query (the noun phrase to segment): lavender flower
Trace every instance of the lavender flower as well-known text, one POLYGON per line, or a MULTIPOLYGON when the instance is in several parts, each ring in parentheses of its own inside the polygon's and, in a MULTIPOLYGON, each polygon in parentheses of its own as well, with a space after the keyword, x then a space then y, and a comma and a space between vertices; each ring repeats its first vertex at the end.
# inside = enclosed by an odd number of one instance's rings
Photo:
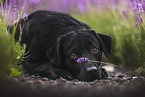
POLYGON ((141 24, 143 23, 142 15, 143 11, 143 8, 141 3, 140 3, 137 5, 138 9, 140 19, 139 17, 139 19, 141 24))
POLYGON ((134 12, 135 14, 137 10, 137 1, 133 0, 131 0, 130 3, 134 12))
POLYGON ((28 19, 28 13, 25 12, 23 15, 23 19, 26 20, 28 19))
POLYGON ((144 17, 142 15, 143 11, 143 7, 141 3, 141 0, 139 0, 139 3, 135 6, 137 6, 138 14, 139 15, 135 17, 137 17, 136 20, 136 26, 138 30, 139 28, 139 23, 141 23, 142 25, 143 21, 142 17, 144 17))
POLYGON ((13 9, 14 12, 18 11, 17 10, 16 6, 17 8, 16 1, 17 0, 11 0, 12 5, 13 9))
POLYGON ((139 14, 142 14, 143 12, 142 4, 140 2, 137 6, 139 11, 139 14))
POLYGON ((27 0, 23 0, 22 10, 25 8, 27 0))
POLYGON ((77 62, 80 63, 89 61, 88 60, 88 59, 83 57, 79 57, 81 58, 78 58, 77 62))
POLYGON ((139 29, 139 26, 137 22, 136 23, 136 28, 139 29))
POLYGON ((140 18, 140 22, 142 25, 143 21, 142 17, 140 17, 140 18))
POLYGON ((123 16, 126 18, 126 12, 124 11, 122 11, 123 16))

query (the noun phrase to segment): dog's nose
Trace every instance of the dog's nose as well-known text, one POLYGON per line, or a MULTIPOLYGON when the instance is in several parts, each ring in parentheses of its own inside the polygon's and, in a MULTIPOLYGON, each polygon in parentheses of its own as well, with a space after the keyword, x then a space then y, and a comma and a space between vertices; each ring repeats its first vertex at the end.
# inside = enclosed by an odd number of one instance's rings
POLYGON ((87 72, 89 75, 93 75, 97 74, 97 68, 94 66, 90 67, 88 67, 87 70, 87 72))
POLYGON ((94 66, 90 67, 88 67, 87 70, 87 72, 93 71, 97 71, 97 68, 94 66))

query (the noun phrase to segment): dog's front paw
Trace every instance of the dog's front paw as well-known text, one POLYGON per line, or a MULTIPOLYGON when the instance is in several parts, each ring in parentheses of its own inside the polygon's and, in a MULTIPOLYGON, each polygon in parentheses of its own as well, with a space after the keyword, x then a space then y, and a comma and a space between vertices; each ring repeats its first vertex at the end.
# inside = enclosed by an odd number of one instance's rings
POLYGON ((108 73, 106 69, 104 68, 99 69, 101 70, 101 71, 102 78, 100 79, 107 79, 108 77, 108 73))
POLYGON ((63 70, 61 70, 56 73, 58 74, 60 78, 64 78, 68 80, 72 80, 73 79, 72 74, 67 71, 63 70))
POLYGON ((54 70, 54 68, 50 71, 49 72, 49 76, 50 78, 56 80, 54 79, 64 78, 70 80, 72 80, 73 79, 72 74, 67 71, 61 69, 57 69, 55 68, 54 70))

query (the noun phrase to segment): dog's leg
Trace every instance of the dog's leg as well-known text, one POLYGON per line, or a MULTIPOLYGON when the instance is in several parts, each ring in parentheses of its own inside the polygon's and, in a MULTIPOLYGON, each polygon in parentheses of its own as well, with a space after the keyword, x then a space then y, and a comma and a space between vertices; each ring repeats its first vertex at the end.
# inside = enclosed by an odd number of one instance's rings
POLYGON ((69 72, 59 68, 52 66, 51 65, 46 63, 44 64, 39 65, 35 64, 35 65, 27 61, 27 62, 24 63, 24 67, 26 71, 30 74, 35 74, 35 75, 39 74, 37 75, 48 77, 53 79, 64 78, 70 80, 72 80, 72 76, 70 72, 69 74, 69 72))

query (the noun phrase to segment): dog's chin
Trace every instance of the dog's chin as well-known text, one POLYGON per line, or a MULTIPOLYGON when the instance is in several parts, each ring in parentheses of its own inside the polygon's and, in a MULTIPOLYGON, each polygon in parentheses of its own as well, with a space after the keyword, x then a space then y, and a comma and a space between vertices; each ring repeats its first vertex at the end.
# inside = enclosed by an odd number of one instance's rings
POLYGON ((90 74, 83 75, 81 74, 77 76, 77 79, 81 81, 85 81, 90 82, 95 80, 99 80, 100 78, 101 77, 97 75, 99 74, 89 75, 90 74))

